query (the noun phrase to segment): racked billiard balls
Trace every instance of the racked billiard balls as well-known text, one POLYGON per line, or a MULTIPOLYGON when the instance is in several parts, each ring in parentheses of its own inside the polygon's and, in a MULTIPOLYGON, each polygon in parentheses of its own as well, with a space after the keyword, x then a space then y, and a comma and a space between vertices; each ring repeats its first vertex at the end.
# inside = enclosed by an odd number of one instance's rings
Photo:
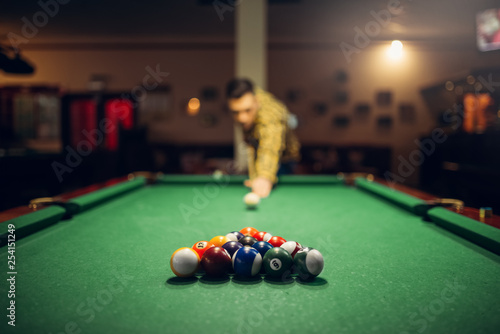
POLYGON ((219 235, 221 236, 216 236, 211 239, 210 242, 211 243, 215 245, 216 247, 220 247, 225 243, 229 241, 231 241, 225 236, 223 236, 219 235))
POLYGON ((232 258, 235 253, 241 248, 244 246, 240 243, 236 241, 230 241, 221 246, 227 251, 231 258, 232 258))
POLYGON ((302 249, 302 247, 298 242, 292 241, 288 241, 283 244, 279 247, 283 248, 289 252, 292 257, 293 258, 294 258, 297 252, 302 249))
POLYGON ((200 262, 200 258, 197 252, 191 248, 183 247, 176 250, 172 255, 170 261, 170 266, 175 275, 179 277, 189 277, 194 275, 197 271, 199 267, 200 262))
POLYGON ((229 233, 225 236, 231 241, 239 241, 242 237, 243 239, 244 235, 238 231, 234 231, 229 233))
POLYGON ((269 233, 267 232, 261 231, 257 233, 253 236, 259 241, 264 241, 268 242, 272 237, 273 236, 269 233))
POLYGON ((267 251, 263 259, 263 266, 267 274, 273 277, 282 277, 285 275, 290 274, 293 260, 290 254, 284 249, 280 247, 275 247, 268 251, 267 251))
POLYGON ((241 228, 240 233, 241 233, 245 236, 249 236, 253 237, 255 234, 259 232, 258 230, 252 227, 246 227, 242 229, 241 228))
POLYGON ((272 249, 273 247, 271 244, 265 241, 258 241, 252 245, 252 248, 254 248, 260 253, 263 258, 267 252, 268 251, 272 249))
POLYGON ((247 236, 246 236, 239 240, 239 242, 245 246, 251 246, 257 242, 257 239, 253 238, 255 237, 247 236))
POLYGON ((278 236, 273 236, 268 242, 275 247, 279 247, 287 241, 283 238, 278 236))
POLYGON ((317 250, 313 248, 307 247, 297 252, 294 258, 294 262, 295 270, 301 279, 306 279, 313 278, 319 275, 322 271, 324 267, 324 259, 321 253, 317 250))
POLYGON ((207 241, 202 240, 195 243, 192 247, 192 249, 196 251, 201 259, 201 258, 207 249, 211 247, 215 247, 215 245, 207 241))
POLYGON ((233 262, 233 267, 236 275, 244 277, 249 277, 254 276, 259 273, 262 263, 262 257, 260 253, 255 249, 251 247, 243 247, 234 254, 232 262, 233 262))
POLYGON ((223 276, 231 271, 232 263, 231 258, 226 250, 221 247, 212 247, 206 250, 201 260, 201 265, 205 272, 207 276, 223 276))

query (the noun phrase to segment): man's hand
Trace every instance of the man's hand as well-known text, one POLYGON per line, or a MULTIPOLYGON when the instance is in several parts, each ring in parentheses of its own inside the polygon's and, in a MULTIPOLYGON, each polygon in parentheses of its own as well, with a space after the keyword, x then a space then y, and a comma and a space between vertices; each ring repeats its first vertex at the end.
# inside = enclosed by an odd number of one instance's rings
POLYGON ((272 182, 269 180, 263 177, 258 177, 251 181, 251 184, 252 192, 256 193, 259 197, 263 198, 268 197, 271 191, 272 187, 272 182))

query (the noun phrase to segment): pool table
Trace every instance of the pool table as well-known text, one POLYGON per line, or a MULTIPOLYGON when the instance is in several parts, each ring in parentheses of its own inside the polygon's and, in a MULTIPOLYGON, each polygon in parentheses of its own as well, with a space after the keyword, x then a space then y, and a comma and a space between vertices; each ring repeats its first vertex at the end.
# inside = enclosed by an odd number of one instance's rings
POLYGON ((348 185, 341 176, 283 176, 269 198, 263 199, 256 210, 246 210, 242 200, 247 191, 242 185, 243 176, 198 176, 164 175, 153 180, 138 176, 61 202, 0 223, 3 278, 0 287, 2 318, 0 332, 7 333, 317 333, 500 333, 500 229, 472 219, 443 207, 427 206, 427 202, 381 183, 357 177, 353 185, 348 185), (200 274, 192 278, 177 278, 169 267, 170 256, 176 249, 248 226, 318 249, 324 255, 325 265, 323 272, 313 280, 290 279, 272 280, 262 274, 250 280, 231 276, 215 279, 200 274))

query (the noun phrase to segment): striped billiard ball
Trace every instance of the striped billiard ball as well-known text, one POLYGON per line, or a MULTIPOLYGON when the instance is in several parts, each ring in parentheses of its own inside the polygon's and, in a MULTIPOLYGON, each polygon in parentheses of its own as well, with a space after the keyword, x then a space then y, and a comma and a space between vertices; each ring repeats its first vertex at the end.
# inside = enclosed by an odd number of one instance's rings
POLYGON ((317 249, 307 247, 297 252, 294 258, 294 262, 295 270, 301 279, 313 278, 319 275, 322 271, 324 267, 324 259, 321 253, 317 249))
POLYGON ((243 239, 244 235, 238 231, 234 231, 229 233, 225 236, 231 241, 239 241, 242 237, 243 239))
POLYGON ((207 241, 201 240, 203 241, 199 241, 192 246, 192 249, 196 251, 201 259, 201 258, 205 252, 208 248, 215 247, 215 245, 207 241))
POLYGON ((170 261, 170 266, 175 275, 179 277, 189 277, 194 275, 197 271, 199 267, 200 262, 200 258, 198 254, 193 248, 183 247, 176 250, 172 255, 170 261))
POLYGON ((273 236, 269 233, 267 232, 261 231, 257 233, 253 236, 259 241, 264 241, 268 242, 272 237, 273 236))
POLYGON ((236 275, 243 277, 250 277, 254 276, 259 273, 262 263, 262 257, 260 253, 255 249, 251 247, 242 247, 234 254, 232 262, 233 262, 233 268, 236 275))
POLYGON ((285 275, 290 274, 290 270, 293 263, 293 260, 290 254, 284 249, 280 247, 275 247, 268 251, 267 251, 263 259, 263 266, 266 272, 269 276, 276 277, 282 277, 285 275))
POLYGON ((289 252, 292 257, 293 258, 294 258, 297 252, 302 249, 302 247, 298 242, 292 241, 288 241, 283 244, 279 247, 283 248, 289 252))

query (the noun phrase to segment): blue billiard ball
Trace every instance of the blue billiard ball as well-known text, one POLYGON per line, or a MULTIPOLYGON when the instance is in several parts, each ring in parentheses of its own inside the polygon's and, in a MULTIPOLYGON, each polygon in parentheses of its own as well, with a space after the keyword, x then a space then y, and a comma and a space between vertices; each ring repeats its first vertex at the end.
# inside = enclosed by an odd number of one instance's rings
POLYGON ((240 232, 238 231, 234 231, 229 233, 226 236, 229 240, 234 241, 238 241, 245 236, 240 232))
POLYGON ((222 246, 229 254, 231 258, 233 257, 234 253, 236 253, 237 250, 243 247, 244 246, 240 243, 236 241, 231 241, 224 243, 222 246))
POLYGON ((273 246, 269 243, 265 241, 259 241, 252 245, 252 247, 256 249, 261 255, 263 258, 267 251, 273 248, 273 246))
POLYGON ((262 263, 262 257, 258 251, 254 248, 250 247, 242 247, 234 254, 233 259, 233 268, 236 275, 244 277, 249 277, 254 276, 259 273, 262 263))

